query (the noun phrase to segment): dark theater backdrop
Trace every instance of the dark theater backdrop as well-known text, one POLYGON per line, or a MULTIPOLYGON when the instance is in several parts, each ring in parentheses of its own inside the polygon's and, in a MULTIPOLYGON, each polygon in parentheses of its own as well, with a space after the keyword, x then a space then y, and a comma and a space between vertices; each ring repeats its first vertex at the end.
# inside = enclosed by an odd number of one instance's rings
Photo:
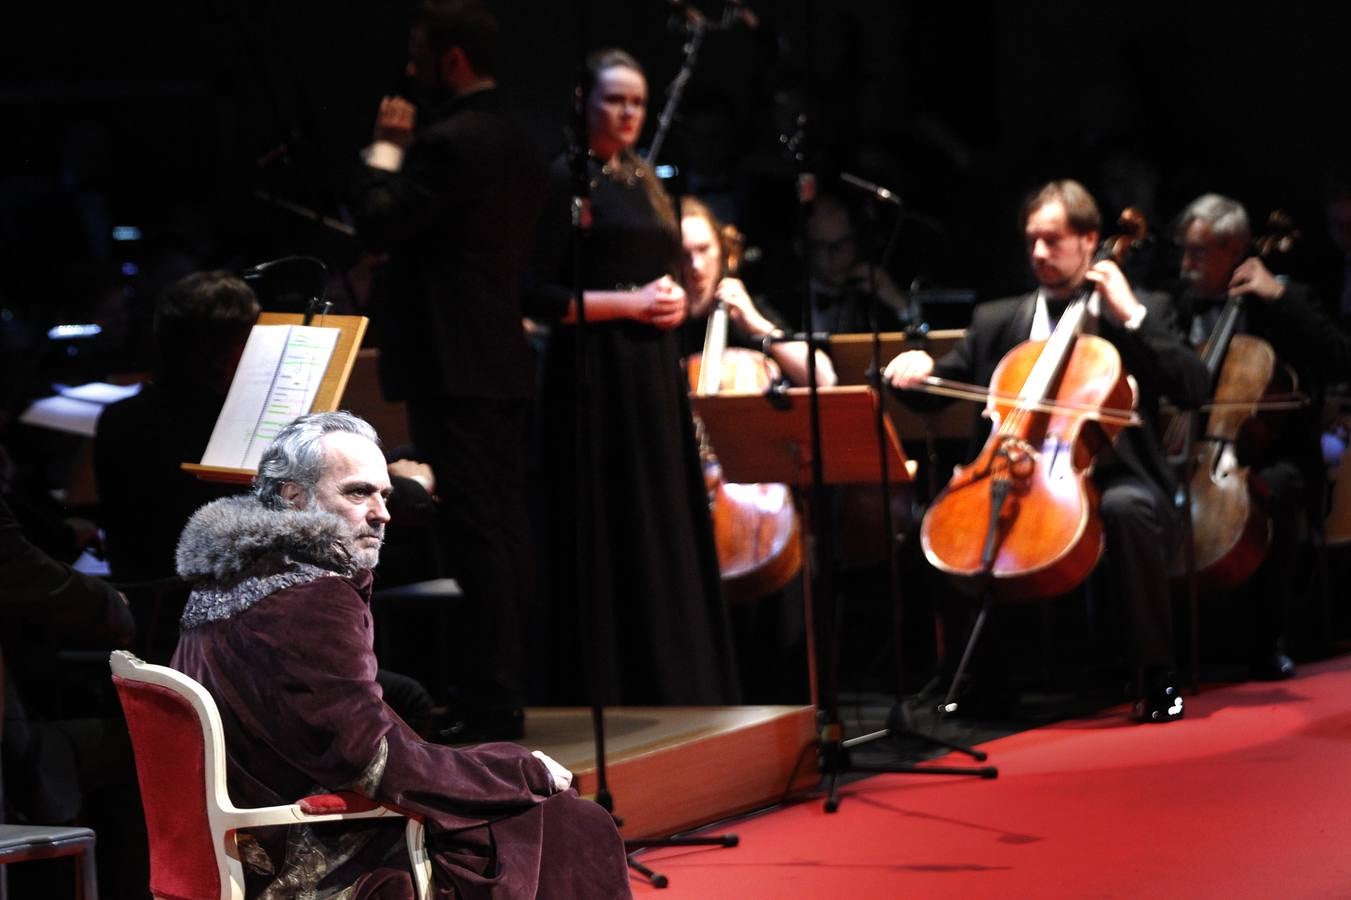
MULTIPOLYGON (((767 249, 759 280, 791 282, 792 163, 781 150, 799 109, 807 107, 811 166, 853 172, 892 188, 905 199, 904 242, 895 263, 900 278, 994 294, 1018 288, 1027 280, 1013 218, 1018 195, 1042 178, 1073 175, 1090 185, 1110 213, 1133 202, 1159 221, 1202 190, 1240 197, 1259 219, 1277 205, 1293 212, 1314 249, 1323 235, 1317 204, 1318 172, 1348 147, 1348 13, 1317 3, 920 3, 895 0, 752 0, 759 27, 709 33, 679 121, 663 155, 691 176, 719 170, 736 174, 729 188, 749 237, 767 249)), ((192 268, 242 266, 296 251, 320 255, 335 273, 335 290, 360 294, 354 245, 341 229, 312 221, 312 213, 342 222, 344 193, 356 152, 366 142, 379 96, 396 88, 404 54, 407 4, 142 0, 135 4, 34 4, 0 32, 0 302, 12 322, 104 319, 134 347, 157 287, 192 268), (115 225, 139 228, 139 241, 113 241, 115 225)), ((652 94, 648 135, 680 62, 682 37, 670 28, 672 3, 634 0, 581 2, 497 2, 506 40, 500 82, 547 152, 560 150, 578 48, 621 44, 646 62, 652 94)), ((4 340, 11 350, 33 333, 10 328, 4 340)), ((696 5, 716 20, 723 6, 714 0, 696 5)), ((873 217, 879 232, 891 228, 886 210, 873 217)))

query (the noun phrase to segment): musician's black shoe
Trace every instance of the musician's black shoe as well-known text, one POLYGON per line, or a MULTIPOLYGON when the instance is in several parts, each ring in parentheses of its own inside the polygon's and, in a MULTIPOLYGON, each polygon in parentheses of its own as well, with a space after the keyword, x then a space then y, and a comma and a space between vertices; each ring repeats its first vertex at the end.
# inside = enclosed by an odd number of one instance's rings
POLYGON ((1144 723, 1164 723, 1179 720, 1184 716, 1184 702, 1180 692, 1171 682, 1162 682, 1148 690, 1143 698, 1135 702, 1133 716, 1137 721, 1144 723))

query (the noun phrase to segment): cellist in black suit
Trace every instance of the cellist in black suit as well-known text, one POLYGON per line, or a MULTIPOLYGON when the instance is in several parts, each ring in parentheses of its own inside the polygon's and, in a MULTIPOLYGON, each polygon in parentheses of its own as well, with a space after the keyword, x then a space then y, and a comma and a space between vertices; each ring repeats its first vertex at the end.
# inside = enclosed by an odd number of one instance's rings
MULTIPOLYGON (((1218 194, 1205 194, 1192 201, 1177 218, 1174 237, 1182 252, 1180 273, 1183 287, 1177 302, 1179 331, 1189 343, 1198 347, 1208 340, 1229 298, 1240 297, 1235 332, 1268 341, 1280 361, 1294 366, 1299 390, 1317 396, 1324 385, 1351 380, 1351 339, 1322 310, 1308 286, 1275 277, 1260 257, 1252 254, 1252 234, 1248 216, 1240 202, 1218 194)), ((1319 443, 1319 404, 1313 403, 1281 420, 1279 432, 1258 459, 1239 461, 1254 463, 1248 485, 1271 522, 1271 542, 1262 563, 1248 583, 1253 603, 1249 673, 1256 679, 1274 680, 1292 677, 1296 668, 1286 649, 1289 607, 1299 578, 1299 549, 1308 543, 1310 522, 1321 522, 1324 474, 1319 443)))
MULTIPOLYGON (((1173 645, 1167 571, 1168 553, 1178 531, 1173 502, 1174 479, 1157 440, 1156 418, 1159 399, 1165 396, 1184 409, 1202 402, 1207 385, 1206 372, 1198 357, 1178 337, 1167 298, 1136 294, 1117 265, 1109 260, 1094 263, 1102 219, 1092 196, 1077 181, 1052 181, 1033 194, 1023 207, 1022 223, 1029 258, 1038 287, 1031 293, 979 305, 962 340, 939 361, 920 350, 904 352, 889 362, 884 375, 892 386, 903 390, 920 387, 928 376, 987 386, 1000 360, 1022 341, 1047 338, 1070 300, 1093 288, 1098 292, 1087 330, 1111 342, 1139 389, 1138 410, 1144 424, 1124 429, 1113 446, 1098 454, 1092 478, 1098 487, 1105 542, 1102 564, 1107 567, 1106 587, 1125 618, 1130 639, 1130 655, 1141 677, 1142 690, 1134 711, 1140 721, 1167 722, 1183 717, 1183 701, 1173 682, 1173 645)), ((929 398, 907 391, 906 401, 920 406, 929 398)), ((981 446, 987 425, 978 425, 975 446, 981 446)))

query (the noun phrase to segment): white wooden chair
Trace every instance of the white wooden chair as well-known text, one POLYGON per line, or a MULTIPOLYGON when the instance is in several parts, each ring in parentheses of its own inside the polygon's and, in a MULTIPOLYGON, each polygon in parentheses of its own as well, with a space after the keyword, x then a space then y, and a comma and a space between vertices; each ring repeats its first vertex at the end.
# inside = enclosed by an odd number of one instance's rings
POLYGON ((416 817, 355 794, 331 794, 305 798, 288 805, 242 809, 231 803, 227 788, 223 724, 213 698, 198 682, 171 668, 146 663, 126 651, 114 651, 110 658, 113 679, 124 709, 133 744, 150 845, 152 895, 177 900, 243 900, 245 881, 236 840, 237 830, 269 826, 386 817, 407 817, 406 838, 418 900, 431 897, 431 866, 423 843, 423 823, 416 817))

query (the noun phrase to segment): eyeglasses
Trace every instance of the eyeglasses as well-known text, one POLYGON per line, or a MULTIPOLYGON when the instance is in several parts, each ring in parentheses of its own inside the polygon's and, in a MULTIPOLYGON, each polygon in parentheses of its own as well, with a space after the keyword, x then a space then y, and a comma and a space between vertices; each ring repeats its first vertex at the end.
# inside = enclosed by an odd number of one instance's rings
POLYGON ((827 255, 832 255, 852 248, 854 244, 854 236, 850 234, 834 240, 820 241, 812 241, 807 245, 812 252, 827 255))

